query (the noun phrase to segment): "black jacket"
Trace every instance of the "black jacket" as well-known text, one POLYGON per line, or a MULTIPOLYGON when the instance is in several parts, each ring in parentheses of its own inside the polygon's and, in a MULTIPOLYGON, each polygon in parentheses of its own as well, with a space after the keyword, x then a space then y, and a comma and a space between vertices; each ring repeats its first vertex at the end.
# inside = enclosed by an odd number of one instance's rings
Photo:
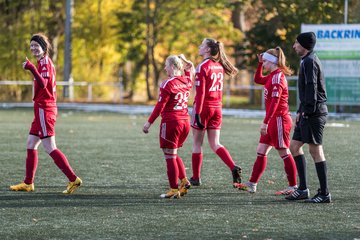
POLYGON ((325 81, 322 66, 320 61, 316 54, 312 51, 302 58, 301 62, 299 75, 298 82, 298 89, 300 101, 300 105, 297 113, 304 113, 305 116, 322 115, 327 115, 327 107, 325 103, 327 101, 325 81))

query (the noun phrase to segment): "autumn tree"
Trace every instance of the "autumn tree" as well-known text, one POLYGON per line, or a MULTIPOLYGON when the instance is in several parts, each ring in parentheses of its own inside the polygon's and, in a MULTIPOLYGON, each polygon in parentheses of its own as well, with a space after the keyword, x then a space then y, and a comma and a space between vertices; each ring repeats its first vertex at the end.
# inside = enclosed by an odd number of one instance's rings
POLYGON ((148 99, 152 99, 157 88, 162 75, 165 60, 168 55, 183 53, 196 63, 200 61, 197 53, 197 49, 203 38, 210 37, 218 39, 230 46, 236 41, 242 41, 242 33, 231 24, 231 13, 230 6, 227 1, 214 1, 210 4, 204 0, 198 1, 186 0, 182 1, 170 0, 151 0, 148 9, 145 1, 134 1, 130 9, 122 10, 118 12, 118 17, 121 21, 119 28, 119 44, 120 48, 128 47, 125 62, 130 61, 133 65, 131 81, 129 85, 134 86, 134 82, 141 78, 141 74, 146 63, 146 58, 148 53, 151 76, 149 79, 145 79, 147 86, 151 86, 151 90, 147 94, 148 99), (146 41, 146 33, 147 27, 150 28, 148 43, 146 41), (147 52, 146 45, 150 48, 147 52), (145 17, 148 10, 148 18, 145 17))
MULTIPOLYGON (((339 24, 343 23, 344 15, 344 2, 336 0, 322 1, 284 0, 252 0, 253 6, 247 9, 249 12, 256 8, 256 13, 249 17, 253 22, 251 28, 246 31, 246 41, 247 51, 244 56, 247 61, 245 65, 249 69, 253 69, 257 62, 256 54, 260 53, 269 48, 280 46, 283 50, 292 68, 296 70, 299 64, 298 57, 292 48, 295 38, 301 31, 301 24, 339 24)), ((349 1, 349 23, 354 22, 354 18, 359 18, 359 5, 358 1, 349 1), (356 6, 358 10, 356 14, 356 6)))

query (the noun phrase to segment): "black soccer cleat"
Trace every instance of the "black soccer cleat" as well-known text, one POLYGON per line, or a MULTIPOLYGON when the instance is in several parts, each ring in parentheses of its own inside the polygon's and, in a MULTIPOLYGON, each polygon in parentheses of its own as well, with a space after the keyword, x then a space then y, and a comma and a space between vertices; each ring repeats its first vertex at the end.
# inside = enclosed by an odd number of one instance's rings
POLYGON ((200 186, 201 184, 201 179, 200 178, 198 179, 194 179, 192 176, 189 180, 192 186, 200 186))
POLYGON ((310 197, 310 193, 309 189, 302 190, 298 189, 296 190, 291 194, 289 196, 285 197, 285 199, 290 200, 301 200, 308 199, 310 197))
POLYGON ((240 183, 241 183, 241 175, 242 169, 240 167, 236 166, 234 166, 233 170, 232 168, 233 183, 233 187, 236 188, 236 185, 240 183))
POLYGON ((308 203, 331 203, 331 194, 329 193, 326 195, 322 195, 320 189, 318 189, 318 193, 313 197, 310 199, 306 199, 305 202, 308 203))

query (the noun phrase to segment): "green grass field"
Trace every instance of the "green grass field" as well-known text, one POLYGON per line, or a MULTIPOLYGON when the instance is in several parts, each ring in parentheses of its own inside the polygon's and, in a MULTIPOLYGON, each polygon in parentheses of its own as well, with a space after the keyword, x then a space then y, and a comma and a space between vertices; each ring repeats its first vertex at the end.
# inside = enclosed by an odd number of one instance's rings
MULTIPOLYGON (((360 239, 360 208, 359 171, 360 159, 359 142, 360 122, 330 121, 326 129, 324 146, 329 168, 329 184, 333 199, 331 204, 305 204, 301 202, 288 202, 282 197, 275 196, 273 192, 287 186, 282 162, 274 150, 269 154, 268 166, 258 186, 258 192, 252 195, 232 188, 230 172, 216 155, 205 144, 202 176, 203 186, 196 188, 192 188, 184 198, 171 200, 160 199, 159 195, 168 189, 165 164, 161 151, 158 146, 158 120, 152 127, 148 135, 143 134, 141 130, 146 117, 122 115, 111 113, 92 113, 60 111, 57 126, 57 145, 67 156, 76 173, 83 179, 84 185, 73 195, 65 196, 61 194, 67 183, 65 176, 59 171, 51 159, 40 146, 39 164, 35 182, 35 193, 12 192, 8 190, 9 185, 22 181, 24 176, 26 139, 32 116, 32 109, 18 109, 16 110, 0 110, 0 159, 1 163, 0 186, 0 239, 205 239, 360 239)), ((221 141, 228 149, 236 161, 243 168, 246 181, 251 171, 259 135, 258 130, 262 119, 244 119, 224 117, 221 141)), ((191 135, 179 153, 184 160, 189 178, 191 175, 191 135)), ((313 196, 318 186, 314 164, 307 153, 309 185, 313 196)))

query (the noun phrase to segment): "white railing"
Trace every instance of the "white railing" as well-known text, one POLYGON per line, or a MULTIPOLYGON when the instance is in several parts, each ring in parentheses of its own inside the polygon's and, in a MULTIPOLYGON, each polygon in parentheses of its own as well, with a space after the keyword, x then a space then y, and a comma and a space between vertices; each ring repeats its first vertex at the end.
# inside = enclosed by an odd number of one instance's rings
MULTIPOLYGON (((260 85, 234 85, 230 87, 228 85, 224 94, 225 99, 225 103, 226 107, 229 107, 230 101, 231 91, 236 90, 251 90, 249 91, 256 90, 261 91, 261 109, 265 109, 264 92, 264 87, 260 85)), ((299 104, 298 91, 297 86, 288 86, 289 94, 291 93, 289 92, 295 92, 296 96, 296 101, 297 107, 299 104)), ((297 82, 298 78, 297 76, 291 76, 293 77, 288 77, 286 78, 288 82, 293 81, 297 82)))
MULTIPOLYGON (((122 103, 123 97, 123 86, 121 83, 103 82, 98 83, 84 82, 73 82, 58 81, 56 82, 57 86, 67 86, 70 88, 69 91, 70 93, 69 100, 72 101, 75 99, 73 92, 73 87, 78 86, 87 88, 87 101, 91 103, 94 99, 93 94, 93 88, 98 86, 103 87, 101 86, 106 86, 113 87, 119 91, 119 99, 113 99, 113 101, 122 103)), ((5 85, 9 86, 13 85, 32 86, 33 82, 34 81, 19 81, 4 80, 0 81, 0 86, 5 85)))
MULTIPOLYGON (((94 102, 93 89, 95 87, 101 87, 105 86, 112 87, 119 92, 118 99, 113 99, 113 102, 123 103, 123 94, 124 92, 122 83, 120 82, 115 83, 111 82, 99 82, 95 83, 85 82, 79 82, 69 81, 71 82, 58 81, 57 84, 59 86, 69 86, 69 101, 73 101, 77 98, 74 95, 73 87, 78 86, 87 88, 87 102, 94 102)), ((262 98, 261 105, 262 110, 265 108, 263 96, 263 86, 257 85, 234 85, 236 86, 227 87, 224 94, 225 102, 225 106, 229 107, 231 91, 236 90, 260 90, 262 98)), ((5 85, 9 86, 12 85, 17 85, 30 86, 34 83, 31 81, 18 81, 2 80, 0 82, 0 86, 5 85)), ((288 91, 295 91, 297 95, 297 87, 290 86, 288 91)), ((290 81, 297 81, 297 77, 288 77, 287 80, 290 81)), ((298 96, 297 99, 298 102, 298 96)))

